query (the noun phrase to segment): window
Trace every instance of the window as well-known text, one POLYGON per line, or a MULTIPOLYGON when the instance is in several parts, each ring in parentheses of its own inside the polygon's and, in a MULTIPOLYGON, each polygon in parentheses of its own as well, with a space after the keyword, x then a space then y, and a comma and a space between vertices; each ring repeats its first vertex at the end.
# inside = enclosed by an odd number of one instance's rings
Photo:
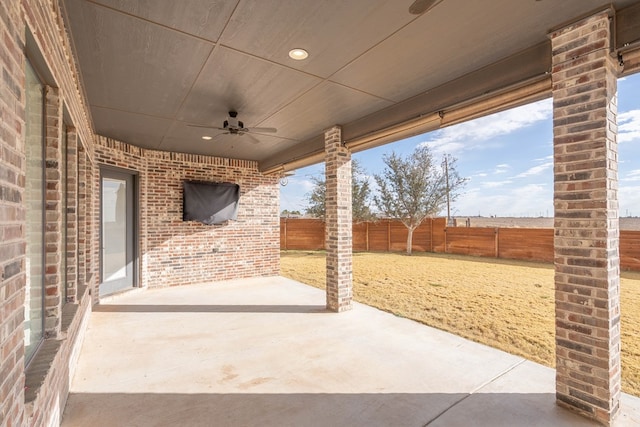
POLYGON ((43 339, 44 323, 44 191, 44 87, 28 60, 26 60, 26 111, 25 128, 26 136, 25 143, 26 163, 24 200, 26 212, 25 232, 26 236, 26 288, 24 328, 25 332, 25 359, 28 364, 43 339))

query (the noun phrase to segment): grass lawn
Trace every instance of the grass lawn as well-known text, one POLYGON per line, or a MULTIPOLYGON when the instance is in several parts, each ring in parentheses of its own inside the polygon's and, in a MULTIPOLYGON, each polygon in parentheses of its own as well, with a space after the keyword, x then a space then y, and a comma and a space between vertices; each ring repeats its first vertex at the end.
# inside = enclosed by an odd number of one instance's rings
MULTIPOLYGON (((412 257, 396 253, 355 253, 353 260, 353 290, 355 300, 378 308, 526 358, 553 367, 555 363, 554 322, 554 272, 551 264, 416 252, 412 257)), ((621 286, 622 372, 624 392, 640 396, 640 273, 623 273, 621 286)), ((283 276, 320 288, 325 288, 325 252, 283 251, 281 255, 281 272, 283 276)))

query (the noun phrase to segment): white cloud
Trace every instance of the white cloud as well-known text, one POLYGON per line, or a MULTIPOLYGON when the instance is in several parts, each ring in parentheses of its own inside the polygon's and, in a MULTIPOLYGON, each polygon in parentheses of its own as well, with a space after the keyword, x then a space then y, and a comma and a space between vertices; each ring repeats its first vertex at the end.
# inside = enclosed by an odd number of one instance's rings
POLYGON ((503 216, 541 216, 553 215, 553 201, 552 186, 535 183, 512 189, 501 189, 494 193, 486 189, 474 189, 460 196, 454 205, 454 211, 456 215, 468 216, 477 215, 488 216, 492 215, 503 216))
POLYGON ((511 168, 512 167, 508 164, 497 164, 493 173, 496 174, 502 174, 508 172, 511 168))
POLYGON ((550 119, 552 115, 552 102, 550 98, 545 100, 523 106, 452 126, 436 132, 433 138, 420 144, 430 146, 435 152, 450 153, 471 149, 493 138, 511 133, 544 120, 550 119))
POLYGON ((619 212, 621 216, 640 216, 640 186, 620 186, 618 197, 619 201, 619 212))
POLYGON ((315 186, 315 185, 311 180, 298 178, 289 177, 289 185, 296 186, 300 188, 301 190, 306 191, 311 191, 315 186))
POLYGON ((429 146, 435 154, 450 154, 460 152, 466 147, 463 143, 454 141, 438 140, 433 140, 431 141, 424 142, 418 145, 420 146, 423 145, 429 145, 429 146))
POLYGON ((375 180, 375 179, 374 175, 365 173, 358 176, 363 180, 368 181, 370 184, 374 182, 375 180))
POLYGON ((635 140, 640 140, 640 109, 636 109, 621 113, 618 116, 618 142, 623 143, 635 140))
POLYGON ((298 211, 303 212, 308 204, 306 199, 304 196, 291 194, 281 191, 280 194, 280 210, 298 211))
POLYGON ((553 160, 554 156, 552 155, 547 156, 542 158, 535 159, 535 161, 542 162, 548 161, 549 160, 553 160))
POLYGON ((296 175, 288 177, 287 187, 281 187, 280 196, 280 209, 282 210, 286 209, 292 211, 298 210, 303 212, 308 205, 307 194, 315 187, 312 181, 302 176, 294 176, 296 175))
POLYGON ((378 185, 376 181, 372 176, 369 180, 369 187, 371 191, 371 196, 373 201, 373 196, 379 194, 380 187, 378 185))
POLYGON ((623 177, 619 180, 623 181, 628 182, 633 182, 640 181, 640 169, 636 169, 629 172, 623 177))
POLYGON ((534 166, 523 172, 517 175, 516 174, 516 178, 523 178, 538 175, 553 167, 553 162, 551 161, 552 162, 548 162, 538 165, 534 166))
POLYGON ((481 186, 484 188, 495 188, 500 187, 513 182, 510 180, 504 180, 502 181, 491 181, 482 183, 481 186))

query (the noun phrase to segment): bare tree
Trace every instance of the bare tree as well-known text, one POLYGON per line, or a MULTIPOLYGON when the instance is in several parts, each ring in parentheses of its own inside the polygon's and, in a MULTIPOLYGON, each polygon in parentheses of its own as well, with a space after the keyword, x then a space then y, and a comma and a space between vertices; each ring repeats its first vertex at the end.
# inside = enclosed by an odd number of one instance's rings
POLYGON ((399 156, 394 152, 382 156, 386 167, 381 174, 374 175, 375 180, 379 187, 379 194, 374 197, 374 201, 380 212, 388 217, 399 219, 408 228, 407 247, 407 254, 411 256, 413 232, 427 217, 437 215, 447 204, 447 199, 454 202, 467 179, 459 177, 456 167, 456 159, 449 156, 440 164, 435 163, 431 152, 428 146, 420 146, 411 154, 406 157, 399 156))
MULTIPOLYGON (((374 219, 374 215, 371 210, 370 206, 371 202, 371 190, 369 180, 361 166, 356 160, 352 160, 352 220, 357 223, 374 219)), ((325 178, 312 177, 311 179, 314 185, 313 189, 307 195, 308 205, 306 209, 306 213, 318 218, 324 218, 326 213, 326 182, 325 178)))

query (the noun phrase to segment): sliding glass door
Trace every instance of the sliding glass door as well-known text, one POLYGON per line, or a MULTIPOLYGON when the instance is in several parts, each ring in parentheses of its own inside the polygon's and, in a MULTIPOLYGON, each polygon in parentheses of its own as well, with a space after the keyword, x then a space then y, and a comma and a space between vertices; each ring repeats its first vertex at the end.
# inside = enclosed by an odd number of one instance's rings
POLYGON ((101 241, 102 246, 101 257, 101 274, 100 296, 106 295, 132 288, 135 283, 135 253, 134 176, 128 173, 104 169, 102 173, 101 184, 101 214, 102 218, 101 225, 102 230, 101 241))

